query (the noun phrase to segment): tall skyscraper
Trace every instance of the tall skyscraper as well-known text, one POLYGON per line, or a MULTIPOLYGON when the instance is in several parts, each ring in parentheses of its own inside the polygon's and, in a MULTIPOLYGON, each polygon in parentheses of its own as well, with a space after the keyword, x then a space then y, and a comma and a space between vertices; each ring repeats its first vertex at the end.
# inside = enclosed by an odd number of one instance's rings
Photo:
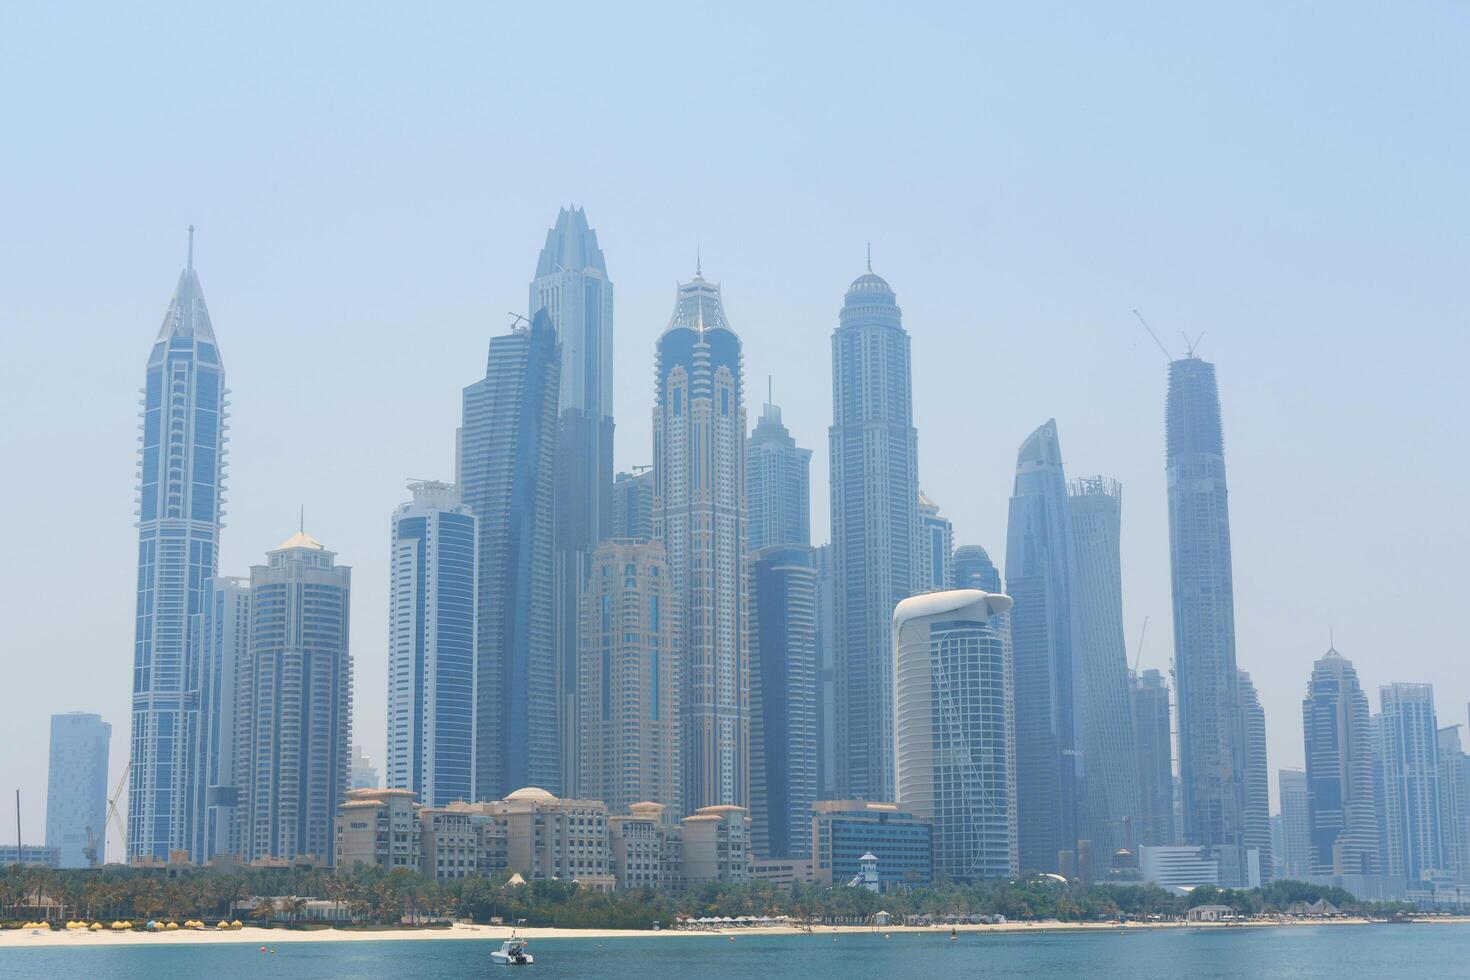
POLYGON ((910 346, 894 291, 870 267, 849 286, 833 337, 833 422, 829 431, 832 558, 835 570, 837 758, 836 780, 841 796, 887 802, 893 798, 893 703, 891 617, 897 603, 914 593, 918 576, 917 439, 912 412, 910 346))
POLYGON ((1148 669, 1132 676, 1132 712, 1137 743, 1139 783, 1142 818, 1139 837, 1141 844, 1160 846, 1175 844, 1175 801, 1169 691, 1166 680, 1157 669, 1148 669))
POLYGON ((747 472, 748 548, 752 553, 772 545, 810 545, 810 502, 809 475, 811 450, 799 448, 782 422, 780 407, 768 401, 748 441, 746 461, 747 472))
POLYGON ((92 866, 94 862, 89 857, 89 848, 95 848, 95 862, 98 866, 105 861, 104 842, 107 831, 107 781, 111 726, 95 714, 73 712, 51 716, 50 748, 47 799, 45 846, 57 850, 58 868, 80 868, 92 866))
POLYGON ((653 467, 643 467, 639 473, 619 472, 614 481, 612 495, 613 500, 610 537, 627 540, 653 540, 653 467))
POLYGON ((810 546, 773 544, 751 554, 751 660, 751 794, 752 842, 756 854, 763 857, 810 857, 812 804, 817 799, 818 673, 816 642, 818 607, 818 583, 810 546))
POLYGON ((235 809, 238 798, 235 767, 239 722, 236 711, 241 664, 247 653, 250 635, 250 595, 248 579, 218 576, 208 581, 199 613, 191 619, 191 643, 196 654, 190 658, 192 676, 187 687, 197 694, 197 711, 193 712, 190 727, 191 762, 188 778, 188 849, 196 863, 211 860, 218 854, 234 854, 239 851, 235 835, 235 809))
POLYGON ((1301 881, 1313 873, 1313 842, 1311 836, 1310 795, 1308 774, 1301 770, 1282 769, 1278 771, 1280 808, 1280 851, 1275 855, 1284 877, 1301 881))
POLYGON ((583 596, 579 688, 588 695, 579 699, 579 771, 575 785, 580 797, 604 800, 610 813, 625 813, 630 805, 649 801, 678 809, 682 801, 679 717, 681 679, 674 641, 675 624, 670 578, 661 543, 605 540, 594 553, 593 572, 583 596))
POLYGON ((684 810, 687 814, 708 805, 748 805, 749 731, 748 573, 746 566, 745 458, 746 424, 742 398, 742 348, 723 311, 719 287, 706 281, 697 269, 694 281, 678 286, 674 314, 657 343, 656 403, 654 411, 654 532, 664 546, 679 617, 675 644, 681 656, 684 687, 682 710, 684 810))
POLYGON ((918 522, 919 532, 917 574, 915 586, 916 593, 949 590, 953 585, 953 527, 951 522, 941 514, 938 506, 920 490, 918 496, 918 522))
POLYGON ((1080 658, 1081 687, 1076 691, 1081 700, 1080 765, 1079 791, 1084 797, 1086 834, 1093 842, 1094 867, 1081 870, 1097 875, 1107 870, 1113 853, 1125 847, 1135 852, 1141 835, 1142 808, 1130 684, 1123 627, 1121 561, 1121 486, 1100 476, 1075 480, 1069 488, 1069 506, 1077 559, 1076 600, 1080 607, 1082 629, 1075 644, 1075 656, 1080 658))
POLYGON ((139 541, 128 812, 128 856, 167 859, 170 850, 186 848, 186 801, 189 770, 185 685, 190 617, 200 611, 206 582, 217 573, 225 469, 227 404, 224 369, 193 261, 193 230, 191 226, 188 259, 149 357, 142 400, 138 510, 139 541))
MULTIPOLYGON (((1245 848, 1255 848, 1259 861, 1260 885, 1269 881, 1273 865, 1271 847, 1269 795, 1269 770, 1265 716, 1255 688, 1248 673, 1240 670, 1238 680, 1240 708, 1244 737, 1244 781, 1243 841, 1245 848)), ((1253 877, 1246 883, 1257 883, 1253 877)))
POLYGON ((1310 857, 1306 870, 1296 869, 1293 874, 1342 875, 1372 875, 1378 873, 1379 830, 1377 824, 1372 748, 1373 738, 1369 703, 1352 663, 1332 648, 1314 664, 1306 696, 1302 702, 1306 764, 1305 779, 1309 823, 1310 857))
POLYGON ((1439 762, 1441 789, 1441 824, 1444 829, 1446 857, 1446 871, 1458 888, 1470 884, 1470 761, 1461 744, 1458 724, 1438 729, 1439 762))
POLYGON ((953 580, 955 589, 978 589, 992 593, 1001 593, 1001 579, 999 571, 983 547, 976 545, 964 545, 955 549, 953 557, 953 580))
POLYGON ((1016 786, 1016 736, 1010 691, 1011 673, 1003 640, 994 627, 994 618, 1011 607, 1008 597, 975 590, 956 590, 910 597, 899 604, 892 617, 895 670, 895 764, 898 807, 932 822, 934 870, 963 881, 1012 876, 1018 873, 1016 786))
POLYGON ((816 698, 817 758, 817 799, 829 800, 839 798, 837 781, 838 757, 840 753, 837 742, 837 678, 836 619, 835 615, 837 578, 833 560, 833 549, 829 543, 812 549, 812 564, 816 574, 817 604, 815 658, 817 666, 816 698))
POLYGON ((429 481, 409 484, 412 500, 397 507, 391 521, 388 660, 387 775, 389 788, 413 790, 422 804, 439 808, 454 800, 475 801, 475 659, 479 530, 476 518, 451 484, 429 481))
POLYGON ((1019 451, 1014 492, 1010 502, 1006 564, 1006 590, 1014 602, 1010 625, 1014 661, 1020 860, 1022 869, 1076 875, 1080 826, 1077 786, 1078 738, 1082 731, 1080 712, 1081 658, 1074 653, 1080 630, 1076 591, 1077 556, 1056 423, 1051 419, 1026 438, 1019 451))
POLYGON ((1438 730, 1431 684, 1394 683, 1380 687, 1381 713, 1376 718, 1378 763, 1375 768, 1381 773, 1383 872, 1416 885, 1426 877, 1444 873, 1447 864, 1442 814, 1438 730))
POLYGON ((613 288, 600 247, 582 208, 561 209, 541 251, 530 290, 529 313, 545 310, 560 346, 561 360, 556 425, 554 495, 556 698, 561 720, 562 771, 576 772, 579 597, 590 573, 592 550, 610 533, 613 477, 613 288))
POLYGON ((544 310, 536 313, 530 324, 490 340, 485 379, 464 389, 460 450, 461 498, 479 521, 477 601, 475 768, 474 792, 481 799, 497 800, 530 785, 561 794, 561 734, 556 690, 558 667, 553 621, 553 503, 560 351, 551 321, 544 310))
MULTIPOLYGON (((1224 848, 1222 874, 1237 864, 1244 839, 1244 747, 1238 695, 1229 519, 1220 407, 1214 366, 1194 356, 1171 362, 1166 409, 1167 463, 1175 661, 1184 843, 1224 848)), ((1238 884, 1227 874, 1222 883, 1238 884)))
POLYGON ((350 568, 335 565, 335 554, 301 531, 267 554, 267 564, 250 568, 250 643, 238 676, 236 708, 240 721, 236 750, 236 836, 242 860, 312 858, 331 867, 334 859, 334 820, 348 788, 352 701, 352 660, 349 647, 350 568))

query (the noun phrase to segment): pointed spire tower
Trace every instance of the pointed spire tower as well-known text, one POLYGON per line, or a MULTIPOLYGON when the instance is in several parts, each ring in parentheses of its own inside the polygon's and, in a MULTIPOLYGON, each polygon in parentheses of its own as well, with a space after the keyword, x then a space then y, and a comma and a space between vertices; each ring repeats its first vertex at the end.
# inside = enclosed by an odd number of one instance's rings
POLYGON ((217 567, 225 472, 227 400, 223 364, 194 264, 194 229, 190 228, 186 261, 148 360, 145 378, 137 511, 140 545, 137 611, 133 657, 132 768, 128 813, 128 858, 167 858, 170 850, 198 850, 195 828, 202 823, 207 776, 197 758, 198 701, 184 689, 185 679, 199 677, 196 660, 202 653, 190 641, 190 617, 200 612, 217 567))

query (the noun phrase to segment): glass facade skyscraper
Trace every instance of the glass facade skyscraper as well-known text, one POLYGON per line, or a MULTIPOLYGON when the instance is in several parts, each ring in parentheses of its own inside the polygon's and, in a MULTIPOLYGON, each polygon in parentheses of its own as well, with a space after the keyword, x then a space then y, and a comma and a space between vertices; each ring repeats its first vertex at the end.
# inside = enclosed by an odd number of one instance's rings
POLYGON ((1381 713, 1376 718, 1378 759, 1375 768, 1380 773, 1383 822, 1382 828, 1383 872, 1417 886, 1422 880, 1444 874, 1447 864, 1445 834, 1443 829, 1438 733, 1432 686, 1427 684, 1398 683, 1381 686, 1381 713))
POLYGON ((951 521, 940 513, 940 508, 921 490, 918 495, 918 539, 915 589, 915 593, 949 590, 953 585, 953 527, 951 521))
POLYGON ((1222 863, 1223 884, 1238 884, 1227 876, 1244 843, 1245 765, 1236 658, 1230 535, 1220 404, 1214 365, 1193 356, 1171 362, 1166 407, 1166 462, 1169 509, 1175 663, 1184 843, 1233 849, 1222 863))
POLYGON ((799 448, 782 422, 780 406, 767 402, 748 440, 746 460, 747 472, 748 547, 751 553, 772 545, 810 545, 810 500, 809 477, 811 450, 799 448))
POLYGON ((193 261, 193 232, 190 228, 189 256, 148 360, 143 391, 138 509, 139 546, 132 696, 131 770, 128 805, 128 857, 166 860, 170 850, 187 849, 187 788, 190 769, 186 677, 188 671, 190 618, 200 611, 207 583, 217 572, 224 486, 226 397, 224 368, 193 261))
POLYGON ((834 570, 837 746, 835 782, 841 796, 886 802, 893 798, 893 702, 891 616, 898 603, 915 592, 919 550, 918 515, 917 434, 913 424, 910 345, 893 289, 870 268, 849 286, 833 337, 833 420, 829 431, 832 559, 834 570))
POLYGON ((195 676, 190 679, 190 690, 197 693, 197 711, 193 713, 190 728, 191 762, 188 780, 188 847, 195 862, 209 861, 217 854, 234 854, 239 850, 234 834, 234 813, 238 798, 235 764, 239 720, 236 710, 241 665, 248 649, 250 630, 250 592, 248 579, 218 576, 208 581, 200 612, 193 619, 191 639, 196 655, 190 659, 195 676))
POLYGON ((1278 774, 1278 787, 1280 806, 1280 832, 1278 836, 1280 846, 1274 855, 1283 876, 1288 879, 1303 880, 1313 873, 1313 848, 1308 777, 1304 770, 1281 769, 1278 774))
POLYGON ((51 716, 45 840, 45 847, 56 849, 59 868, 82 868, 92 866, 87 848, 96 847, 95 859, 98 866, 105 862, 104 842, 107 831, 107 781, 111 726, 95 714, 72 712, 51 716))
POLYGON ((1175 805, 1171 719, 1168 684, 1159 670, 1149 669, 1132 676, 1132 710, 1137 750, 1141 810, 1140 843, 1157 846, 1175 844, 1175 805))
POLYGON ((898 807, 933 822, 934 871, 963 881, 1014 876, 1018 871, 1016 788, 1016 735, 1010 684, 1011 672, 1003 640, 993 622, 1011 606, 1009 597, 972 590, 955 590, 910 597, 899 604, 893 616, 895 679, 895 766, 898 807))
POLYGON ((1078 793, 1078 739, 1083 729, 1080 708, 1081 658, 1075 653, 1081 630, 1076 592, 1077 554, 1056 423, 1051 419, 1027 437, 1018 454, 1014 493, 1010 502, 1006 563, 1006 591, 1015 602, 1009 620, 1014 662, 1020 864, 1023 869, 1072 875, 1078 874, 1078 845, 1081 829, 1078 793))
POLYGON ((1260 880, 1248 879, 1247 884, 1264 884, 1269 881, 1273 865, 1271 841, 1269 798, 1269 769, 1264 711, 1248 672, 1240 671, 1238 681, 1240 708, 1244 738, 1243 747, 1245 766, 1244 774, 1243 845, 1248 849, 1255 849, 1259 863, 1260 880))
POLYGON ((1080 606, 1082 630, 1076 641, 1076 656, 1080 658, 1081 685, 1078 691, 1081 711, 1079 791, 1084 798, 1085 836, 1093 841, 1093 867, 1082 873, 1096 875, 1106 872, 1113 854, 1124 847, 1136 853, 1141 831, 1141 805, 1137 753, 1123 624, 1121 558, 1121 485, 1100 476, 1075 480, 1069 487, 1069 505, 1077 557, 1076 601, 1080 606))
POLYGON ((964 545, 955 549, 953 559, 953 573, 954 587, 958 589, 978 589, 992 593, 1001 593, 1001 579, 999 571, 983 547, 976 545, 964 545))
POLYGON ((464 389, 459 467, 461 498, 479 521, 476 666, 475 794, 482 799, 502 799, 519 788, 533 786, 561 794, 561 729, 556 690, 558 669, 553 622, 553 503, 560 351, 551 321, 543 309, 534 315, 530 324, 490 340, 485 379, 464 389))
POLYGON ((334 824, 338 805, 344 800, 348 784, 352 720, 352 662, 349 645, 350 568, 335 565, 335 554, 301 531, 267 554, 267 564, 252 567, 250 579, 250 641, 239 675, 237 706, 240 722, 236 751, 236 835, 241 859, 247 863, 267 858, 291 861, 308 857, 331 867, 334 861, 334 824))
POLYGON ((698 272, 692 282, 678 285, 674 312, 656 347, 656 392, 653 429, 654 465, 654 535, 664 546, 678 617, 676 641, 684 687, 682 710, 684 813, 712 805, 749 805, 749 624, 745 477, 746 423, 743 402, 743 364, 740 340, 727 321, 718 286, 709 282, 698 272))
POLYGON ((1369 703, 1352 662, 1331 648, 1314 666, 1302 706, 1306 762, 1305 783, 1310 849, 1305 873, 1324 875, 1371 875, 1379 873, 1379 851, 1372 753, 1373 738, 1369 703))
POLYGON ((530 288, 529 313, 544 310, 554 330, 561 353, 556 429, 554 493, 554 624, 556 651, 556 698, 561 721, 562 770, 570 779, 576 771, 579 596, 588 579, 593 548, 610 534, 613 474, 613 289, 601 249, 582 208, 561 209, 541 251, 530 288))
POLYGON ((413 500, 397 507, 392 519, 390 555, 387 751, 388 788, 413 790, 422 804, 439 808, 455 800, 474 801, 476 593, 478 522, 453 485, 431 481, 409 484, 413 500))

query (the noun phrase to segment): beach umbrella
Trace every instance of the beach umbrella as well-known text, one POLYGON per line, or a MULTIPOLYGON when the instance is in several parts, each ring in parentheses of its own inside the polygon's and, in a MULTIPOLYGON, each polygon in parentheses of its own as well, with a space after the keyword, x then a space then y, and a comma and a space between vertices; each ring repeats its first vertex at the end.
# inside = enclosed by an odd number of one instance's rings
POLYGON ((100 922, 94 922, 88 927, 90 931, 99 931, 104 928, 100 922))
POLYGON ((178 930, 179 926, 177 922, 168 922, 165 928, 168 930, 178 930))
POLYGON ((230 923, 224 920, 220 920, 217 924, 217 929, 226 929, 230 928, 230 923))
POLYGON ((237 919, 231 922, 230 924, 233 929, 238 929, 242 928, 242 922, 237 919))

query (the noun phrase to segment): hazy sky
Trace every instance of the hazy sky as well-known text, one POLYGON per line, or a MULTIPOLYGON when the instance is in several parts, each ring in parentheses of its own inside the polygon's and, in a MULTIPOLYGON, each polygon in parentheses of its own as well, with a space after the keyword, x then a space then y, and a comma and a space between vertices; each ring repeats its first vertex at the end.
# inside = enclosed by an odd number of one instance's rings
POLYGON ((1272 768, 1302 763, 1300 696, 1331 629, 1372 694, 1386 681, 1433 681, 1442 725, 1466 722, 1466 426, 1470 8, 1461 3, 1067 4, 828 4, 801 12, 743 2, 726 12, 687 1, 662 7, 462 4, 182 5, 142 13, 108 4, 0 7, 0 410, 1 498, 11 557, 0 566, 0 791, 23 790, 26 841, 42 840, 50 713, 95 710, 113 724, 114 781, 127 757, 135 574, 136 402, 147 356, 184 258, 187 225, 198 225, 197 264, 234 393, 222 573, 246 574, 298 521, 354 568, 355 736, 380 763, 384 735, 388 521, 409 477, 450 477, 461 387, 483 376, 487 340, 524 309, 536 255, 560 205, 585 205, 615 283, 618 466, 649 462, 653 348, 698 244, 744 344, 752 425, 770 375, 798 443, 813 448, 813 540, 827 540, 830 337, 847 283, 862 271, 864 244, 897 293, 912 340, 921 485, 955 523, 957 543, 982 543, 1000 561, 1015 449, 1034 426, 1056 416, 1070 476, 1103 472, 1124 482, 1124 589, 1130 657, 1149 616, 1142 665, 1166 668, 1172 652, 1163 445, 1164 358, 1128 312, 1138 306, 1177 354, 1187 332, 1218 368, 1224 407, 1234 541, 1239 663, 1256 678, 1267 712, 1272 768))

